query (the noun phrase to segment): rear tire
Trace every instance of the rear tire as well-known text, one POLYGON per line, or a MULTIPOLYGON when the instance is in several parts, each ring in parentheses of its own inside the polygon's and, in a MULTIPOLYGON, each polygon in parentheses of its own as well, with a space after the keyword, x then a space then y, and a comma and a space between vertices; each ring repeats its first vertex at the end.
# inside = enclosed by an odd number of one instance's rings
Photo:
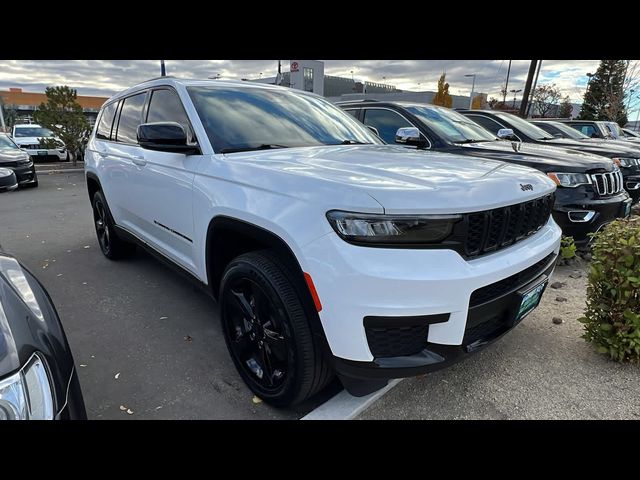
POLYGON ((240 375, 253 393, 268 403, 280 408, 301 402, 323 389, 334 376, 323 347, 313 334, 305 308, 303 299, 291 280, 296 277, 279 257, 268 251, 258 251, 241 255, 232 260, 225 270, 221 283, 219 299, 223 331, 229 352, 240 375))
POLYGON ((94 219, 94 224, 100 247, 103 254, 111 260, 115 260, 129 256, 135 251, 135 245, 125 241, 118 237, 114 227, 114 223, 106 202, 101 191, 97 191, 93 197, 92 203, 94 219))

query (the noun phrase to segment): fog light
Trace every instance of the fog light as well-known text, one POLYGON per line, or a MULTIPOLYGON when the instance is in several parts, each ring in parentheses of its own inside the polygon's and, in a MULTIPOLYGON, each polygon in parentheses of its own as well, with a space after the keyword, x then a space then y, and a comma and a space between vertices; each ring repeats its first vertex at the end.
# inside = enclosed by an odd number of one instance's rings
POLYGON ((595 211, 570 211, 568 213, 569 221, 577 223, 583 223, 591 221, 595 215, 595 211))

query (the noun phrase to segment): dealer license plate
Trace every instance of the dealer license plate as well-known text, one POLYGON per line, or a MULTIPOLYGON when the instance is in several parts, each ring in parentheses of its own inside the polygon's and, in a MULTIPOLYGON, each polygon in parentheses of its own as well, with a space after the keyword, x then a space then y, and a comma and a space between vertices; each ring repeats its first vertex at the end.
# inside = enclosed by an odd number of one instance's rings
POLYGON ((522 299, 517 316, 516 317, 516 322, 521 320, 538 306, 539 302, 547 284, 548 280, 546 280, 534 287, 523 295, 522 299))
POLYGON ((37 155, 46 155, 49 153, 46 151, 39 151, 38 150, 37 155))

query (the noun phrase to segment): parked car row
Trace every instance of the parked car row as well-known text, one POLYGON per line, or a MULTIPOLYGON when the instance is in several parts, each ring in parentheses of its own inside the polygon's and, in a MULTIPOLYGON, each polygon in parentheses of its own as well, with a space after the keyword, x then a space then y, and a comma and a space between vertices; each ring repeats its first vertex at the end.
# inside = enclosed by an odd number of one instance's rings
POLYGON ((570 130, 576 135, 552 135, 534 124, 506 112, 477 110, 453 110, 426 104, 364 100, 366 101, 338 102, 339 106, 368 126, 375 129, 385 142, 410 145, 415 148, 463 154, 504 161, 539 169, 558 185, 553 212, 554 218, 565 234, 572 236, 579 246, 586 246, 590 239, 589 235, 617 217, 628 216, 633 201, 640 199, 640 191, 637 187, 640 173, 640 165, 636 159, 640 154, 631 144, 620 145, 589 139, 581 141, 582 133, 560 123, 556 128, 570 130), (405 139, 397 136, 398 128, 409 134, 405 139))

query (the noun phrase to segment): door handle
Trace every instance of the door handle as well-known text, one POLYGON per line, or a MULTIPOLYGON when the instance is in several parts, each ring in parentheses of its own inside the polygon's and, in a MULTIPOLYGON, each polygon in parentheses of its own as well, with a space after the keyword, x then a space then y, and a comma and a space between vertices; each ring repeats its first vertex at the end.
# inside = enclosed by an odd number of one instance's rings
POLYGON ((131 158, 133 163, 138 166, 145 166, 147 163, 143 156, 133 155, 131 158))

